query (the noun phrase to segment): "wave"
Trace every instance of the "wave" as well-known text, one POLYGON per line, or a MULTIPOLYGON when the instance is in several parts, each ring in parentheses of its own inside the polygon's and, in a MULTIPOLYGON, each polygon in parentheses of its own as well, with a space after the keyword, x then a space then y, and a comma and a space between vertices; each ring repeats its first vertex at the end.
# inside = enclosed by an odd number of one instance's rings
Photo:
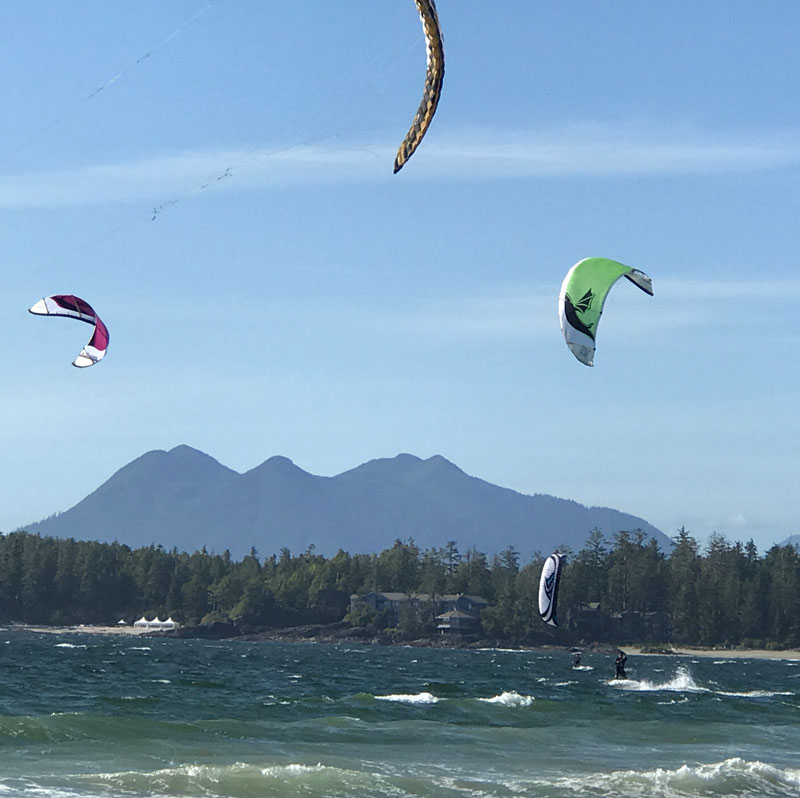
POLYGON ((289 763, 261 765, 237 762, 229 765, 186 764, 150 772, 134 770, 63 777, 47 777, 27 787, 49 798, 61 798, 67 796, 124 796, 131 798, 138 796, 202 796, 206 798, 237 798, 241 796, 332 796, 390 794, 400 796, 413 793, 391 789, 389 777, 379 774, 321 764, 289 763))
POLYGON ((800 769, 783 768, 757 761, 749 762, 738 757, 711 764, 683 765, 675 769, 657 769, 639 772, 631 770, 575 777, 563 777, 538 784, 563 788, 548 791, 550 795, 573 795, 624 796, 632 798, 650 798, 654 795, 664 798, 686 798, 690 796, 727 795, 796 796, 800 787, 800 769))
POLYGON ((522 694, 512 690, 490 697, 441 697, 427 691, 414 694, 404 694, 376 695, 372 697, 376 700, 421 705, 435 704, 442 701, 464 705, 477 701, 483 704, 488 704, 506 707, 526 707, 531 705, 535 700, 534 696, 522 694))
POLYGON ((757 795, 772 798, 796 798, 800 787, 800 770, 735 757, 719 762, 640 771, 626 770, 580 774, 524 775, 513 776, 496 771, 484 773, 454 772, 440 766, 427 773, 419 768, 388 771, 318 763, 290 762, 263 764, 238 762, 226 765, 184 764, 152 771, 130 770, 115 772, 0 780, 0 790, 5 795, 21 796, 29 792, 50 798, 108 796, 203 796, 207 798, 244 798, 250 796, 307 796, 311 798, 338 796, 393 796, 397 798, 431 798, 444 795, 482 796, 533 795, 563 798, 585 795, 619 798, 689 798, 712 795, 757 795))
POLYGON ((164 721, 152 721, 146 718, 92 714, 86 714, 78 712, 58 712, 45 716, 16 716, 4 715, 0 716, 0 742, 13 739, 15 744, 22 744, 26 742, 45 742, 56 743, 76 740, 121 741, 136 740, 160 727, 172 734, 181 724, 164 721))
POLYGON ((437 703, 440 699, 429 692, 423 692, 415 694, 401 694, 381 695, 373 696, 378 700, 416 704, 430 704, 437 703))
MULTIPOLYGON (((668 681, 661 683, 656 683, 649 680, 619 679, 610 680, 606 683, 620 690, 640 692, 659 692, 666 691, 687 693, 710 694, 727 697, 756 698, 767 698, 777 696, 791 696, 795 693, 791 691, 774 691, 759 689, 740 691, 731 691, 701 686, 696 683, 688 669, 684 666, 679 666, 674 676, 668 681)), ((717 685, 716 681, 711 683, 717 685)))
POLYGON ((499 704, 508 707, 523 707, 530 706, 535 700, 533 696, 526 695, 522 695, 515 691, 505 691, 499 695, 488 698, 479 698, 476 700, 491 704, 499 704))
POLYGON ((656 683, 649 680, 619 679, 611 679, 606 683, 618 689, 629 691, 648 692, 670 691, 681 692, 706 693, 713 692, 708 688, 699 686, 694 680, 689 670, 684 666, 679 666, 674 676, 668 681, 661 683, 656 683))

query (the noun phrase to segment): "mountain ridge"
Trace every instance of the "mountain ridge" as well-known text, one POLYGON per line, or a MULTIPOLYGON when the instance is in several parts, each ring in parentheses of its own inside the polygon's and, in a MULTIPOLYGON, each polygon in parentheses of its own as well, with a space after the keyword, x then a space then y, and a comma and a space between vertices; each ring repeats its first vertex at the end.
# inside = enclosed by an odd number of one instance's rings
POLYGON ((575 501, 538 493, 529 495, 471 476, 439 454, 423 459, 408 453, 374 459, 331 477, 313 475, 279 454, 240 474, 200 450, 182 444, 171 449, 146 452, 124 466, 72 508, 24 527, 27 531, 57 537, 118 541, 134 547, 154 544, 191 552, 202 548, 241 557, 253 547, 267 556, 284 548, 297 552, 313 546, 318 553, 332 555, 340 548, 353 554, 378 552, 392 546, 395 540, 413 538, 421 549, 443 546, 453 539, 463 553, 472 547, 489 555, 513 545, 523 559, 565 544, 577 552, 595 526, 609 538, 620 529, 641 529, 665 550, 672 544, 668 537, 644 519, 611 508, 587 507, 575 501))

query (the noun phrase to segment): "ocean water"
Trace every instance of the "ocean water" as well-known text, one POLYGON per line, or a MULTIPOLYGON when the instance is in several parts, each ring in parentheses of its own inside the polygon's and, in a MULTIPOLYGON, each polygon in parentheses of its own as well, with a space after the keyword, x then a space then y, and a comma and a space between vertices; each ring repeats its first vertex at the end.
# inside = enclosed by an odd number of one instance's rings
POLYGON ((311 796, 362 798, 422 796, 470 798, 546 796, 793 796, 800 796, 800 661, 628 657, 629 681, 613 681, 613 656, 584 653, 581 669, 572 669, 569 653, 495 650, 468 651, 393 647, 146 639, 141 637, 35 633, 0 629, 0 797, 24 795, 48 798, 166 796, 311 796))

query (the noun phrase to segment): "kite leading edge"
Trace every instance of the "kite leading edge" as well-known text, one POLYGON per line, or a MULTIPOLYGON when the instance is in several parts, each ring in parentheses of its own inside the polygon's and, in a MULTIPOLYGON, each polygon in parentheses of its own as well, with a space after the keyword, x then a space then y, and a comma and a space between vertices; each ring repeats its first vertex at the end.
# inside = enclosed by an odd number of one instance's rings
POLYGON ((426 79, 422 99, 410 128, 397 153, 394 164, 394 173, 398 172, 415 151, 425 134, 434 116, 441 94, 444 75, 444 47, 438 17, 434 0, 415 0, 422 24, 426 40, 427 62, 426 79))

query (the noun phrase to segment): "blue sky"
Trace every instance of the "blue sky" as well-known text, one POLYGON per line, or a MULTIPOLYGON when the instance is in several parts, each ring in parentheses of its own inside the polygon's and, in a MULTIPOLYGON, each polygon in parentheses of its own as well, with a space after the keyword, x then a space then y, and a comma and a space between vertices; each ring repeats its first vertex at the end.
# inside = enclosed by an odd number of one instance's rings
POLYGON ((4 389, 0 394, 0 530, 8 531, 71 506, 144 451, 187 443, 242 472, 279 453, 314 474, 333 475, 376 457, 441 454, 474 476, 527 493, 541 492, 638 514, 671 535, 683 524, 703 541, 714 531, 764 547, 799 531, 797 309, 800 128, 797 98, 799 5, 788 2, 559 2, 439 0, 447 63, 443 99, 422 146, 397 176, 392 161, 420 101, 426 63, 421 27, 412 0, 316 0, 8 2, 0 2, 0 72, 0 226, 4 389), (623 281, 612 289, 600 328, 594 369, 574 360, 561 337, 555 305, 562 278, 572 264, 587 256, 610 257, 645 271, 653 278, 653 299, 623 281), (26 314, 37 298, 74 292, 94 305, 111 330, 109 355, 91 370, 69 365, 88 336, 88 326, 26 314))

